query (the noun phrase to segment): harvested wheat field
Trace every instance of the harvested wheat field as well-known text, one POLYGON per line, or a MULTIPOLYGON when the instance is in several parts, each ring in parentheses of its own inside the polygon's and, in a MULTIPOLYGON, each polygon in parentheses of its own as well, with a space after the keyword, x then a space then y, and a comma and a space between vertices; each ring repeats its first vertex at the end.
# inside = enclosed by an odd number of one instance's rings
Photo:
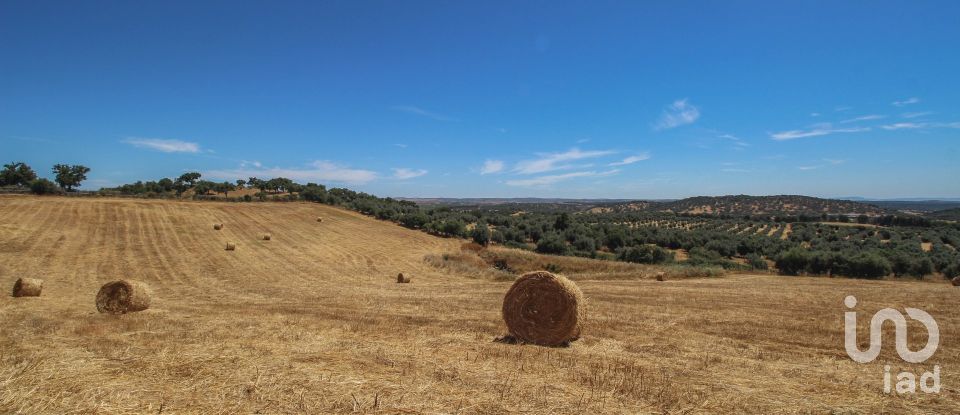
MULTIPOLYGON (((512 280, 468 271, 469 267, 438 266, 425 258, 460 254, 462 241, 438 238, 328 206, 305 203, 227 203, 0 196, 0 280, 9 288, 19 277, 43 279, 43 296, 27 298, 0 296, 0 413, 594 413, 877 413, 960 412, 959 290, 944 282, 878 281, 748 275, 654 281, 655 271, 625 279, 623 265, 614 279, 569 273, 588 301, 581 337, 566 349, 493 343, 506 329, 501 317, 502 300, 512 280), (894 351, 892 327, 886 327, 882 353, 874 363, 856 364, 843 351, 843 300, 848 294, 858 297, 861 348, 866 348, 869 316, 884 307, 924 309, 939 322, 940 350, 925 364, 905 364, 894 351), (149 310, 123 315, 98 314, 94 298, 103 284, 120 279, 140 280, 152 290, 149 310), (883 394, 883 364, 918 374, 940 365, 942 390, 939 394, 883 394), (416 284, 396 284, 397 269, 416 277, 416 284), (283 237, 260 244, 265 229, 283 237), (224 251, 227 242, 238 243, 243 249, 224 251), (209 224, 224 222, 219 232, 209 224)), ((924 329, 910 321, 910 349, 918 351, 927 340, 924 329)))

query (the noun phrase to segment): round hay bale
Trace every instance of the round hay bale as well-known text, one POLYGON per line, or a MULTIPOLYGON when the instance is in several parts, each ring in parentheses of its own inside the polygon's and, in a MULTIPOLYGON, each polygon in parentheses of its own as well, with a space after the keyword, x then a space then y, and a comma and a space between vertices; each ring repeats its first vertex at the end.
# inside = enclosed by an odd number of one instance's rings
POLYGON ((546 346, 562 346, 579 338, 585 313, 585 299, 579 288, 570 280, 562 276, 558 276, 546 271, 537 271, 524 274, 517 279, 505 295, 501 313, 509 331, 518 341, 546 346))
POLYGON ((398 273, 397 278, 397 283, 410 283, 412 278, 404 276, 404 274, 402 273, 398 273))
POLYGON ((213 226, 215 230, 220 230, 222 229, 224 225, 221 223, 216 223, 218 224, 214 224, 214 226, 213 226))
POLYGON ((656 281, 665 281, 665 273, 663 272, 658 272, 656 275, 656 281))
POLYGON ((96 303, 97 309, 100 313, 121 314, 145 310, 149 308, 151 300, 151 294, 148 286, 142 282, 126 280, 117 280, 103 285, 96 296, 96 303))
POLYGON ((316 220, 317 222, 321 222, 323 221, 322 217, 317 217, 316 220))
POLYGON ((37 297, 41 295, 43 281, 39 279, 29 278, 18 278, 13 287, 12 294, 13 297, 37 297))
POLYGON ((271 239, 271 234, 267 233, 269 234, 264 234, 262 238, 265 241, 270 241, 271 239))
POLYGON ((953 286, 960 286, 960 276, 959 276, 952 279, 951 282, 953 286))
POLYGON ((229 251, 233 251, 236 249, 236 245, 233 243, 227 243, 225 247, 225 250, 229 251))

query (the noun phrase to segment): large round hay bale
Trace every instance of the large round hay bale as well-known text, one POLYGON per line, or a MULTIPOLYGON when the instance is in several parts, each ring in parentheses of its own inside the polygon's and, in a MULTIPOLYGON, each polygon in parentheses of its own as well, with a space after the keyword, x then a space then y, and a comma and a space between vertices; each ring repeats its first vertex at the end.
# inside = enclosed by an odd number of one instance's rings
POLYGON ((316 220, 318 222, 322 222, 323 220, 323 218, 321 217, 317 217, 316 220))
POLYGON ((13 297, 36 297, 41 295, 43 281, 39 279, 29 278, 19 278, 15 283, 13 287, 12 294, 13 297))
POLYGON ((222 229, 224 225, 221 223, 216 223, 218 224, 214 224, 214 229, 216 230, 220 230, 222 229))
POLYGON ((656 281, 661 281, 659 282, 665 281, 665 273, 663 272, 658 272, 655 277, 656 281))
POLYGON ((410 283, 412 278, 404 276, 404 274, 402 273, 398 273, 397 278, 397 283, 410 283))
POLYGON ((960 276, 956 277, 954 277, 951 281, 952 285, 955 286, 960 286, 960 276))
POLYGON ((579 288, 570 280, 562 276, 558 276, 546 271, 536 271, 524 274, 517 279, 505 295, 502 310, 503 318, 511 334, 521 342, 549 346, 561 346, 579 338, 585 312, 585 299, 579 288))
POLYGON ((225 250, 229 251, 233 251, 236 249, 236 245, 233 243, 227 243, 225 247, 225 250))
POLYGON ((151 294, 148 286, 142 282, 126 280, 118 280, 103 285, 96 296, 96 302, 97 310, 102 313, 121 314, 145 310, 150 307, 151 298, 151 294))
POLYGON ((271 234, 267 233, 268 234, 264 234, 262 238, 265 241, 270 241, 272 237, 271 234))

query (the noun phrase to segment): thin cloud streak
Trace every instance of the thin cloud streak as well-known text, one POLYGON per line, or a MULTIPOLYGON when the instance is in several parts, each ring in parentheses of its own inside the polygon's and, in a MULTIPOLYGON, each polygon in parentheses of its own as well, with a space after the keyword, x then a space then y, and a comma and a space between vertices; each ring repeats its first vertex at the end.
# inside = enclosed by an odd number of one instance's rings
POLYGON ((587 177, 602 177, 614 175, 621 171, 617 169, 610 170, 601 172, 591 171, 575 172, 557 175, 549 175, 526 179, 509 180, 505 182, 507 185, 514 186, 545 186, 572 179, 587 177))
POLYGON ((458 119, 434 112, 430 111, 414 106, 395 106, 390 108, 393 110, 421 116, 429 118, 440 121, 453 122, 459 121, 458 119))
POLYGON ((822 136, 839 133, 852 133, 870 131, 870 127, 842 128, 834 128, 830 125, 827 125, 807 130, 791 130, 770 134, 771 139, 778 141, 793 140, 793 139, 809 137, 822 136))
POLYGON ((200 153, 200 148, 199 144, 176 139, 166 139, 148 138, 131 137, 121 141, 135 147, 148 149, 168 153, 200 153))
POLYGON ((608 166, 620 166, 629 165, 641 161, 647 160, 651 158, 648 153, 644 153, 637 155, 624 158, 622 161, 610 163, 609 162, 608 166))
POLYGON ((560 164, 566 162, 599 157, 615 154, 615 151, 604 150, 582 151, 577 148, 573 148, 563 153, 539 153, 540 159, 527 160, 518 162, 513 171, 520 174, 535 174, 558 170, 569 169, 577 167, 576 165, 560 164))
POLYGON ((860 122, 865 121, 876 120, 886 118, 886 115, 881 115, 873 114, 871 115, 867 115, 839 121, 838 124, 842 124, 860 122))
POLYGON ((398 168, 393 168, 394 173, 393 178, 400 180, 406 180, 426 175, 429 171, 422 169, 398 168))
POLYGON ((329 161, 320 160, 310 163, 307 168, 282 168, 278 167, 268 168, 256 168, 242 167, 237 169, 221 170, 214 170, 203 172, 204 176, 221 179, 245 179, 249 177, 284 177, 303 182, 330 182, 350 184, 365 184, 376 179, 378 175, 374 171, 344 167, 329 161))
POLYGON ((915 104, 920 102, 920 99, 916 97, 912 97, 904 100, 896 101, 892 102, 891 105, 899 107, 915 104))
POLYGON ((918 123, 912 122, 900 122, 902 123, 897 123, 881 126, 882 129, 887 130, 916 129, 946 128, 960 128, 960 122, 952 122, 948 123, 938 122, 922 122, 918 123))

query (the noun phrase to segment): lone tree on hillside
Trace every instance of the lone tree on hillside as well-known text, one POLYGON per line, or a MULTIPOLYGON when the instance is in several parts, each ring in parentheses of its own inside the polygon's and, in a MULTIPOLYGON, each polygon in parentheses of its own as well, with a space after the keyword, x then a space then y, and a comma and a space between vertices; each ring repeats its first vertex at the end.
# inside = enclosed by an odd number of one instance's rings
POLYGON ((217 193, 223 193, 226 198, 229 192, 236 189, 234 184, 225 181, 225 182, 215 184, 212 189, 217 193))
POLYGON ((36 173, 26 164, 22 162, 14 162, 9 164, 5 164, 0 172, 0 186, 15 186, 20 187, 28 185, 37 178, 36 173))
POLYGON ((201 174, 197 172, 189 172, 185 173, 178 178, 178 181, 180 181, 187 185, 187 187, 193 187, 197 181, 201 178, 201 174))
POLYGON ((478 244, 484 246, 488 246, 490 241, 490 232, 487 223, 480 221, 476 225, 471 234, 473 241, 478 244))
POLYGON ((68 192, 74 191, 74 188, 80 185, 82 181, 86 180, 86 175, 91 169, 82 165, 74 165, 56 164, 53 168, 53 172, 55 175, 55 180, 57 184, 68 192))

